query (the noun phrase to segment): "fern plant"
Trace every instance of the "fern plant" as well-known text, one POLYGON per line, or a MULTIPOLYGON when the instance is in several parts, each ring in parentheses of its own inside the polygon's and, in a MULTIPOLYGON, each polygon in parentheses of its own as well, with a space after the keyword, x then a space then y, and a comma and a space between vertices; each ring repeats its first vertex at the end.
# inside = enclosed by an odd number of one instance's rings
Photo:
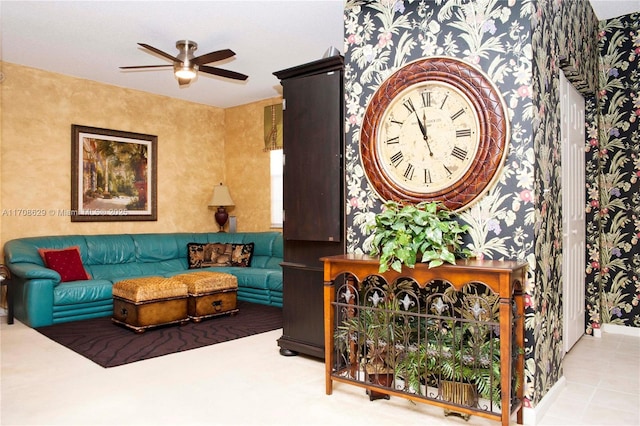
POLYGON ((396 342, 399 338, 400 331, 398 325, 390 313, 398 310, 397 301, 393 300, 385 300, 377 307, 360 308, 353 316, 345 318, 337 328, 334 335, 336 345, 340 350, 355 351, 357 359, 364 358, 367 365, 371 371, 380 372, 384 370, 392 370, 395 363, 395 356, 393 352, 396 342))
POLYGON ((483 342, 475 336, 467 334, 468 332, 457 333, 461 338, 455 338, 451 348, 447 348, 451 356, 440 358, 440 369, 443 379, 476 385, 479 396, 491 401, 499 407, 501 402, 500 381, 500 343, 498 337, 485 338, 483 342))
POLYGON ((485 326, 474 323, 460 322, 456 320, 442 322, 438 327, 430 327, 425 342, 414 346, 400 357, 395 370, 396 376, 404 381, 406 388, 423 396, 422 385, 427 384, 438 386, 444 380, 475 385, 479 396, 491 401, 499 407, 501 399, 500 386, 500 340, 485 326))

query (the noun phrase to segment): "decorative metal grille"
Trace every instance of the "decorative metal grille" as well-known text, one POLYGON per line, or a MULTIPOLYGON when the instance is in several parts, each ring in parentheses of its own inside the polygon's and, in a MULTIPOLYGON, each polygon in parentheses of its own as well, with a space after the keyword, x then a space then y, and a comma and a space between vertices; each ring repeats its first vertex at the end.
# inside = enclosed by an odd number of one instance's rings
MULTIPOLYGON (((347 274, 341 285, 336 285, 333 364, 332 375, 350 381, 367 383, 382 392, 368 391, 371 399, 388 398, 387 390, 409 394, 414 397, 444 402, 482 412, 500 413, 501 394, 500 389, 500 348, 499 297, 482 283, 467 284, 459 292, 446 282, 432 282, 423 288, 410 278, 400 279, 391 285, 379 276, 369 276, 360 284, 347 274)), ((515 368, 512 373, 512 401, 515 400, 515 368)), ((512 307, 514 322, 516 315, 515 302, 512 307)), ((514 347, 512 355, 518 354, 514 347)))

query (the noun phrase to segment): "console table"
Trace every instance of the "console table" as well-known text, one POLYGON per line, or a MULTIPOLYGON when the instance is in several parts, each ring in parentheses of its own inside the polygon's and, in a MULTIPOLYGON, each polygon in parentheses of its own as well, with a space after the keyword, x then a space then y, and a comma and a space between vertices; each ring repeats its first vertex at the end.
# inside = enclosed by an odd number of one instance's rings
MULTIPOLYGON (((418 263, 414 269, 404 267, 401 273, 391 270, 380 275, 378 258, 355 254, 321 257, 324 264, 324 317, 326 394, 331 396, 334 382, 348 383, 366 389, 371 398, 397 396, 445 408, 445 413, 451 412, 482 417, 501 421, 502 425, 508 425, 512 414, 517 411, 517 422, 522 425, 522 410, 524 367, 524 313, 523 290, 526 277, 527 264, 523 262, 468 259, 430 269, 427 264, 418 263), (495 371, 499 362, 499 373, 490 373, 489 383, 497 389, 496 398, 482 399, 478 390, 471 391, 471 395, 451 397, 444 393, 442 366, 429 367, 420 363, 418 370, 420 381, 409 386, 409 376, 400 372, 409 355, 422 350, 432 366, 435 359, 452 358, 452 351, 465 351, 465 361, 479 369, 480 352, 469 352, 472 345, 460 337, 467 333, 472 343, 479 331, 494 347, 495 371), (400 328, 397 334, 360 336, 350 328, 350 323, 361 327, 373 315, 385 317, 385 328, 400 328), (368 372, 366 364, 377 350, 370 348, 376 341, 383 342, 387 349, 395 346, 400 352, 387 350, 384 355, 378 346, 378 359, 385 360, 392 377, 388 382, 377 380, 381 374, 368 372), (374 283, 365 288, 362 284, 372 279, 374 283), (450 335, 447 344, 439 335, 450 335), (447 287, 444 291, 434 290, 438 285, 447 287), (450 315, 446 310, 459 312, 457 316, 450 315)), ((453 391, 459 395, 469 391, 453 391)), ((462 372, 463 361, 458 365, 462 372)))

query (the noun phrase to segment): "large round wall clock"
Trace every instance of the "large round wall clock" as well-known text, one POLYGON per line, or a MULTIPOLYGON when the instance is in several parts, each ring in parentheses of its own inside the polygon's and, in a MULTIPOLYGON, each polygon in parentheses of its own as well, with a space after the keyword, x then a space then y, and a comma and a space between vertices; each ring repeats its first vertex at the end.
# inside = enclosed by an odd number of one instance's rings
POLYGON ((502 97, 495 86, 484 73, 463 61, 448 57, 429 57, 407 64, 386 79, 373 96, 367 107, 360 134, 360 152, 366 175, 372 187, 382 199, 413 203, 425 201, 439 201, 452 210, 459 210, 469 205, 488 189, 498 177, 506 155, 509 130, 506 106, 502 97))

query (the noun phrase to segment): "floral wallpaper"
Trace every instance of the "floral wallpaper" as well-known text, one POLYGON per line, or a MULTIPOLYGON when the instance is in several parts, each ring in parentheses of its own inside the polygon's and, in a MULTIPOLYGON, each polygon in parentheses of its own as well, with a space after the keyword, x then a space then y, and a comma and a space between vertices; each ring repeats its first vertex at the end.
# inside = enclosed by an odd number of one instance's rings
POLYGON ((562 256, 561 248, 562 234, 561 201, 557 195, 561 193, 559 83, 558 33, 556 29, 561 23, 561 14, 557 2, 540 2, 531 22, 534 63, 532 73, 532 87, 534 107, 533 123, 534 176, 536 195, 534 228, 535 276, 526 314, 525 332, 532 346, 526 348, 526 376, 531 382, 529 403, 533 405, 555 384, 561 375, 562 346, 561 342, 562 320, 561 292, 562 256))
POLYGON ((603 323, 640 327, 640 135, 639 127, 640 115, 640 12, 600 22, 598 38, 600 64, 597 103, 599 121, 589 129, 590 143, 588 147, 590 154, 587 170, 592 176, 592 190, 588 192, 590 212, 596 219, 600 229, 590 234, 591 249, 588 253, 590 260, 588 269, 589 279, 587 287, 589 327, 603 323))
POLYGON ((598 81, 597 76, 598 65, 595 42, 598 29, 598 22, 591 8, 586 5, 587 0, 580 0, 576 1, 564 1, 558 6, 561 8, 559 29, 557 36, 559 52, 558 56, 562 70, 569 81, 586 97, 593 98, 595 94, 598 81))
POLYGON ((465 245, 477 256, 494 259, 516 259, 529 262, 529 278, 526 289, 525 350, 525 405, 534 406, 561 376, 562 345, 561 266, 561 242, 560 158, 558 75, 561 65, 570 68, 571 80, 585 92, 596 86, 591 68, 597 62, 587 52, 595 53, 595 34, 591 37, 587 32, 598 25, 587 2, 561 2, 554 0, 392 0, 367 1, 347 0, 345 8, 345 145, 347 236, 347 251, 352 252, 369 252, 370 241, 364 227, 380 209, 382 202, 368 184, 359 155, 359 131, 368 101, 386 77, 409 62, 424 57, 439 55, 459 58, 483 70, 497 86, 507 104, 511 122, 511 138, 508 155, 499 180, 491 190, 470 208, 461 213, 461 221, 472 226, 465 245), (557 46, 568 38, 582 40, 582 44, 569 46, 561 57, 557 46))

